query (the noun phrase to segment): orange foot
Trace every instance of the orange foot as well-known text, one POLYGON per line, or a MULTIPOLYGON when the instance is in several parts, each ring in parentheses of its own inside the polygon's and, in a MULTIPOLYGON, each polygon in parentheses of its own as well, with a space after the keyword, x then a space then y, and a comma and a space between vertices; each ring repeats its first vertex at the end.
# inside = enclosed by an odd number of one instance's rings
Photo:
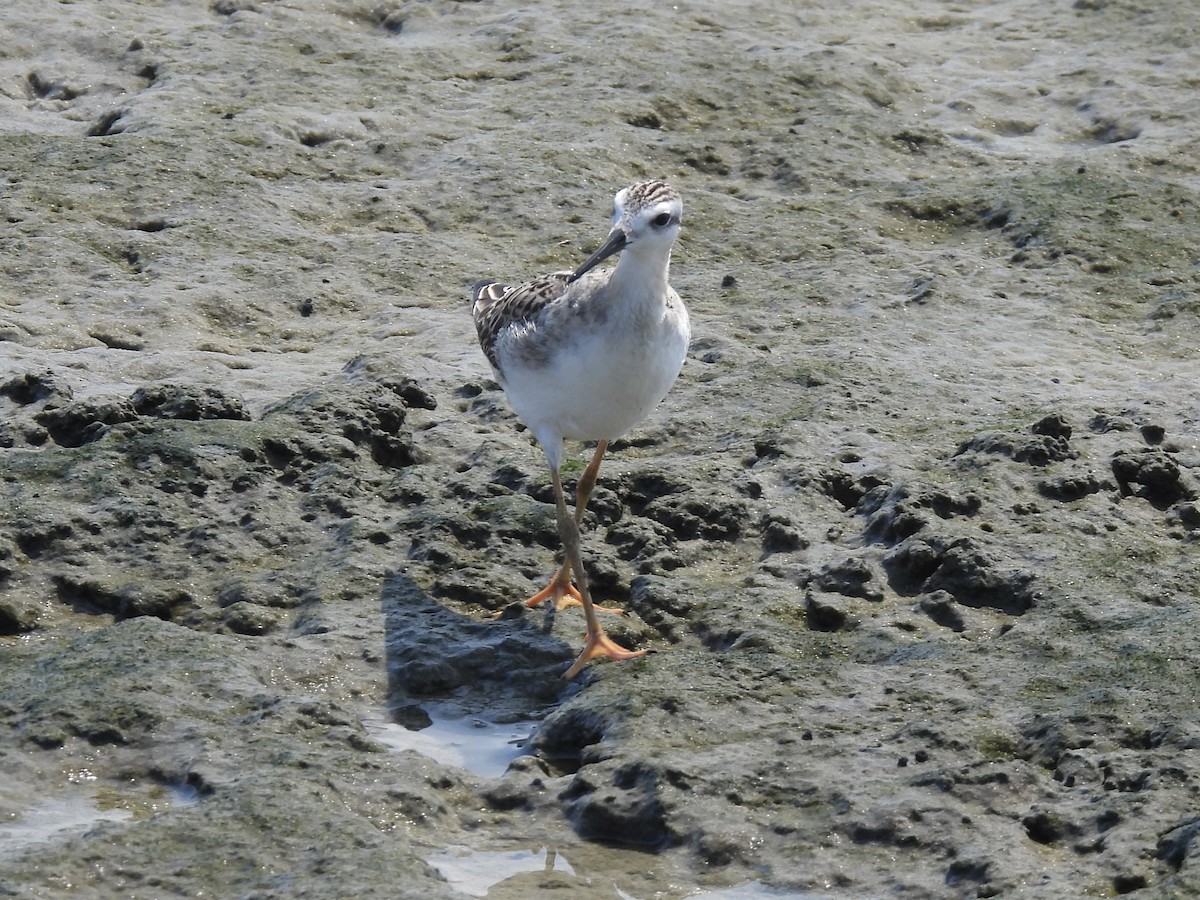
POLYGON ((601 628, 597 633, 588 633, 583 650, 569 670, 564 674, 563 678, 569 680, 573 678, 593 659, 599 657, 606 657, 620 661, 632 659, 645 655, 646 650, 631 651, 614 642, 601 628))
POLYGON ((536 608, 546 601, 551 601, 556 612, 572 606, 582 606, 582 596, 578 590, 571 582, 569 570, 565 568, 560 570, 548 586, 537 593, 524 602, 525 607, 532 609, 536 608))
MULTIPOLYGON (((556 612, 567 608, 583 605, 582 595, 579 591, 571 582, 569 567, 563 566, 548 586, 525 601, 523 605, 530 609, 535 608, 547 601, 551 601, 556 612)), ((625 610, 594 605, 595 610, 618 614, 623 614, 625 610)))

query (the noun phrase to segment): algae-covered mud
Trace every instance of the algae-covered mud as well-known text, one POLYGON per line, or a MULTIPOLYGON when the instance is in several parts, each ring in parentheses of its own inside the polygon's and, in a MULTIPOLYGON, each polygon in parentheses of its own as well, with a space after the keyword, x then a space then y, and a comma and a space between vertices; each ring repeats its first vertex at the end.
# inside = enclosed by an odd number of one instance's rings
POLYGON ((1200 650, 1200 291, 1200 138, 1192 5, 1124 2, 595 4, 228 2, 11 2, 0 62, 0 895, 29 897, 524 897, 554 891, 573 897, 1189 897, 1200 893, 1200 722, 1195 661, 1200 650), (510 413, 475 343, 465 293, 479 277, 515 279, 577 265, 604 237, 613 192, 643 177, 667 178, 685 197, 685 226, 671 274, 692 315, 694 338, 681 379, 655 416, 613 448, 584 521, 585 555, 598 598, 628 611, 605 621, 614 638, 652 653, 560 680, 584 634, 579 610, 523 613, 517 605, 553 573, 558 542, 542 455, 510 413))

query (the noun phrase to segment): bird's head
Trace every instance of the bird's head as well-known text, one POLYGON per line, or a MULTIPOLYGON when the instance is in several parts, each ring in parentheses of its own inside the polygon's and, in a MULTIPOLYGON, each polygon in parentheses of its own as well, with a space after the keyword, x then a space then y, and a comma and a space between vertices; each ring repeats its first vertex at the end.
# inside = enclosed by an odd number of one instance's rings
POLYGON ((611 231, 604 243, 575 270, 570 280, 574 281, 605 259, 627 249, 637 252, 668 252, 680 231, 683 210, 681 198, 673 188, 660 180, 634 184, 621 190, 615 196, 611 231))

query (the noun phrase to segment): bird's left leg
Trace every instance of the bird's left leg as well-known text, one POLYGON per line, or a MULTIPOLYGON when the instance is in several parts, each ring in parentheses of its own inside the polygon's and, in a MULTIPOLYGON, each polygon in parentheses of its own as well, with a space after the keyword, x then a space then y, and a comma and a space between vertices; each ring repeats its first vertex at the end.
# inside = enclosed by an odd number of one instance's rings
POLYGON ((595 608, 591 600, 586 577, 582 562, 580 534, 577 521, 567 511, 560 475, 557 469, 552 469, 552 473, 559 533, 563 543, 567 562, 578 586, 587 625, 587 632, 584 649, 563 677, 569 679, 578 674, 591 659, 604 656, 617 660, 628 660, 644 655, 646 651, 630 651, 610 639, 597 619, 595 608))

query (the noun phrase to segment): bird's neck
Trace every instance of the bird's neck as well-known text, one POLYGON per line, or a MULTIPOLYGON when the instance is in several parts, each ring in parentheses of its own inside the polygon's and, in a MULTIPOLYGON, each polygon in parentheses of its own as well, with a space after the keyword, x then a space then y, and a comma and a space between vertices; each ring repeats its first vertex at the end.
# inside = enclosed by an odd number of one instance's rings
POLYGON ((671 252, 667 250, 650 250, 639 253, 627 250, 622 253, 610 280, 610 292, 628 298, 630 302, 642 306, 649 304, 664 305, 666 300, 671 252))

